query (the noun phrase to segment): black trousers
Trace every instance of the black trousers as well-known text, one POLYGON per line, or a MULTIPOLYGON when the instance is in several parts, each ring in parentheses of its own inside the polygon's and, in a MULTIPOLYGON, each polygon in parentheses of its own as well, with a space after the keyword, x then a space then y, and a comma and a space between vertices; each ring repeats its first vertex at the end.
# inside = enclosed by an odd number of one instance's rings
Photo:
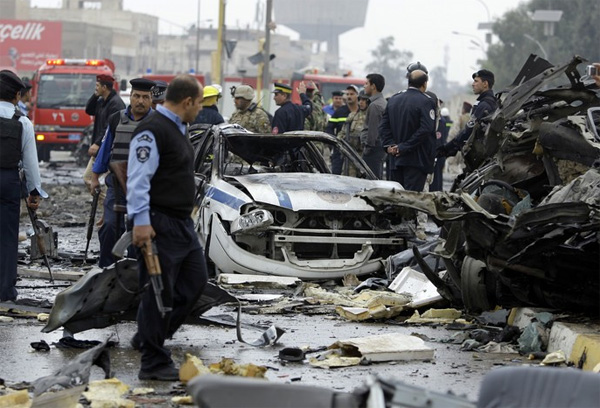
MULTIPOLYGON (((170 351, 164 347, 165 339, 173 335, 183 323, 202 293, 208 279, 204 252, 198 240, 191 218, 184 220, 171 217, 156 211, 152 210, 151 215, 152 226, 156 233, 155 240, 160 261, 164 289, 162 294, 163 304, 167 307, 172 307, 172 311, 162 317, 157 306, 152 285, 147 288, 142 295, 137 317, 141 356, 141 370, 150 371, 173 365, 170 351)), ((137 248, 140 288, 150 281, 141 251, 137 248)))
POLYGON ((391 172, 392 180, 396 181, 402 185, 405 190, 420 192, 422 192, 424 188, 427 177, 427 173, 418 168, 414 167, 403 166, 395 168, 391 172))
POLYGON ((112 250, 120 236, 125 231, 124 218, 124 214, 114 212, 114 204, 126 205, 126 201, 123 195, 120 191, 114 180, 114 176, 111 174, 106 177, 107 190, 103 205, 104 210, 103 215, 103 223, 98 231, 98 235, 100 247, 100 252, 98 266, 103 268, 111 265, 116 261, 112 254, 112 250))
POLYGON ((17 277, 18 239, 21 186, 18 169, 4 169, 0 168, 0 301, 15 300, 17 297, 17 291, 15 288, 17 277))

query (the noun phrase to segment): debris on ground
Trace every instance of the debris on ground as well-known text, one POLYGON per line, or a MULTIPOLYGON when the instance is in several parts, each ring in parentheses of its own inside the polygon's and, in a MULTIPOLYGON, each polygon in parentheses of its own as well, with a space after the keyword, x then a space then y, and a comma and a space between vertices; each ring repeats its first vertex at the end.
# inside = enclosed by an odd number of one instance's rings
POLYGON ((129 386, 125 384, 116 378, 104 379, 106 380, 93 381, 89 383, 87 391, 83 392, 83 395, 88 402, 94 407, 104 407, 135 408, 135 402, 122 397, 129 391, 129 386))
POLYGON ((413 314, 409 319, 405 320, 405 323, 420 324, 425 324, 432 323, 443 324, 450 323, 454 322, 461 317, 462 313, 458 309, 449 308, 445 309, 429 309, 421 315, 418 310, 415 310, 413 314))
POLYGON ((181 366, 179 372, 180 381, 185 384, 193 378, 199 375, 215 374, 220 375, 229 375, 245 377, 265 378, 267 367, 254 365, 250 363, 246 364, 237 364, 233 359, 227 358, 223 358, 220 362, 211 364, 207 367, 200 358, 187 352, 185 361, 181 366))

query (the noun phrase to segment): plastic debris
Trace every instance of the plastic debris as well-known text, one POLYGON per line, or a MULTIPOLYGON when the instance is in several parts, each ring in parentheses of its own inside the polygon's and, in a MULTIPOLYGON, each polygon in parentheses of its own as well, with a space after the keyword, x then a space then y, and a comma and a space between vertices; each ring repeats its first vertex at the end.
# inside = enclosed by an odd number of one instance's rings
POLYGON ((417 308, 435 303, 443 299, 442 297, 437 291, 436 287, 424 274, 409 267, 404 267, 389 286, 389 289, 397 293, 408 293, 412 298, 411 302, 407 305, 408 307, 417 308))
POLYGON ((407 323, 441 323, 441 324, 454 322, 456 319, 460 318, 461 314, 459 310, 451 308, 445 309, 430 309, 425 312, 421 315, 416 309, 414 313, 410 318, 405 321, 407 323))
POLYGON ((547 355, 540 364, 544 366, 549 365, 558 365, 565 364, 567 360, 564 351, 560 350, 558 350, 547 355))

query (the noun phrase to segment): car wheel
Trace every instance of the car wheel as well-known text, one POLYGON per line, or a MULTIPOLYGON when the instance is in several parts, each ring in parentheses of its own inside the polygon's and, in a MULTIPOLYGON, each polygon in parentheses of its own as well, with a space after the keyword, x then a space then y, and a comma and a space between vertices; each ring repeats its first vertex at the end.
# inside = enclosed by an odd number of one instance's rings
POLYGON ((467 310, 474 311, 486 311, 492 308, 491 303, 488 297, 485 281, 485 276, 487 272, 485 263, 469 256, 465 256, 461 268, 461 289, 463 302, 467 310))

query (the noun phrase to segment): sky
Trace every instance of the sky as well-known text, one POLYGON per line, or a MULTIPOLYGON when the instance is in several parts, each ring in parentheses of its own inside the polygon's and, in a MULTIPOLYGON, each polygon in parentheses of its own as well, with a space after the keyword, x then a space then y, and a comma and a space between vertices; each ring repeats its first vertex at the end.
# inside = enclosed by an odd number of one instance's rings
MULTIPOLYGON (((437 66, 447 66, 448 80, 469 83, 472 73, 478 69, 477 59, 483 58, 486 46, 484 30, 478 30, 478 24, 500 18, 505 12, 517 7, 524 0, 369 0, 364 26, 340 35, 340 70, 351 70, 354 76, 363 76, 367 73, 364 68, 372 59, 370 52, 377 46, 382 38, 394 36, 396 49, 411 51, 415 61, 420 61, 430 70, 437 66)), ((215 26, 218 19, 218 0, 123 0, 124 9, 159 16, 159 29, 161 33, 179 34, 182 28, 197 23, 199 4, 201 27, 206 27, 211 23, 215 26)), ((255 26, 254 20, 257 0, 226 0, 226 24, 228 28, 255 26)), ((44 7, 57 7, 61 0, 32 0, 32 4, 44 7)), ((275 32, 298 38, 296 32, 279 25, 275 32)), ((277 22, 276 13, 273 19, 277 22)))

